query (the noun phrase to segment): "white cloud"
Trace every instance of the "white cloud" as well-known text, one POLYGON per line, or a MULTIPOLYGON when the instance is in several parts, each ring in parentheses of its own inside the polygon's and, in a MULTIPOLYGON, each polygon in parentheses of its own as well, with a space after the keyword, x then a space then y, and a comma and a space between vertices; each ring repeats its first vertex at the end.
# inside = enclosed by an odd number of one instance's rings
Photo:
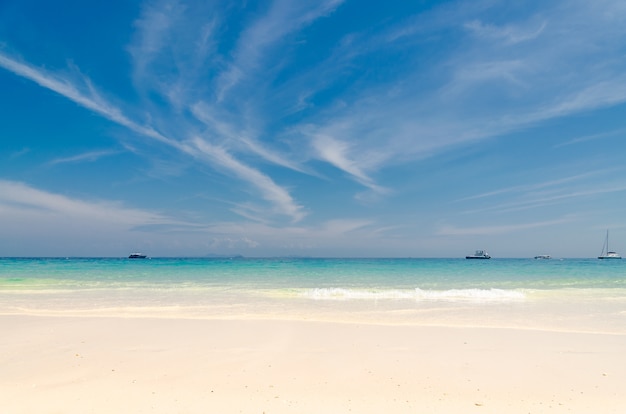
MULTIPOLYGON (((501 189, 466 197, 456 200, 458 202, 462 202, 477 199, 498 196, 507 193, 526 193, 535 192, 538 190, 550 187, 554 187, 562 191, 565 184, 574 184, 579 183, 583 180, 601 175, 604 175, 615 172, 615 169, 603 169, 601 170, 590 171, 583 173, 541 182, 507 187, 501 189)), ((594 188, 596 185, 594 182, 594 188)))
POLYGON ((161 142, 174 147, 178 147, 177 143, 165 137, 153 129, 149 127, 138 124, 126 117, 119 109, 105 101, 99 94, 88 79, 82 77, 83 86, 82 91, 69 79, 58 76, 17 61, 1 53, 0 54, 0 66, 17 75, 30 80, 65 97, 81 106, 94 112, 120 125, 124 126, 137 133, 147 137, 155 139, 161 142))
POLYGON ((374 221, 365 219, 334 219, 323 222, 318 225, 294 225, 282 227, 277 227, 262 223, 242 223, 228 222, 214 223, 209 226, 210 233, 233 239, 245 237, 260 241, 265 240, 264 244, 271 243, 305 241, 307 245, 319 245, 326 244, 330 246, 339 245, 348 240, 357 232, 361 238, 374 238, 377 232, 373 227, 374 221))
MULTIPOLYGON (((626 66, 621 52, 626 34, 624 8, 619 2, 592 3, 581 1, 520 4, 486 1, 448 3, 431 7, 416 16, 400 17, 350 33, 336 26, 339 36, 319 49, 307 37, 326 16, 332 18, 342 1, 298 2, 279 0, 261 4, 258 13, 239 14, 244 6, 176 0, 150 1, 135 24, 136 32, 129 48, 136 91, 140 107, 125 106, 101 91, 77 70, 70 75, 38 68, 0 51, 0 66, 53 92, 147 139, 149 145, 158 142, 195 161, 187 166, 210 166, 243 186, 244 200, 219 200, 234 207, 230 210, 255 223, 236 236, 225 236, 224 240, 254 240, 263 245, 270 234, 296 239, 308 234, 325 240, 334 227, 342 236, 356 230, 365 235, 371 228, 358 222, 339 221, 317 226, 295 226, 315 216, 292 195, 292 190, 281 183, 307 183, 300 175, 284 176, 294 172, 317 176, 313 168, 323 162, 333 174, 344 175, 363 186, 365 193, 355 195, 360 201, 392 192, 394 183, 383 181, 387 178, 398 179, 396 166, 491 139, 554 119, 626 103, 626 66), (286 228, 269 226, 276 214, 291 220, 286 228), (306 66, 296 59, 307 54, 306 66)), ((479 203, 503 194, 509 199, 489 206, 499 212, 541 207, 595 194, 591 191, 622 192, 620 182, 607 182, 594 190, 557 191, 557 186, 576 182, 566 178, 541 185, 522 185, 465 198, 479 203)), ((54 160, 53 164, 93 160, 106 154, 94 151, 54 160)), ((576 143, 596 136, 588 136, 563 143, 576 143)))
POLYGON ((135 21, 135 26, 137 29, 135 43, 129 50, 134 59, 135 67, 135 73, 134 77, 137 83, 141 83, 143 77, 146 73, 147 68, 160 54, 164 48, 167 48, 171 41, 168 37, 175 20, 180 17, 183 10, 177 1, 172 1, 167 0, 150 3, 151 2, 144 3, 144 8, 142 12, 142 17, 135 21))
POLYGON ((303 216, 301 207, 295 203, 287 191, 277 185, 267 176, 255 169, 240 162, 220 148, 210 145, 199 139, 192 140, 192 145, 183 144, 173 139, 168 138, 150 127, 138 124, 128 118, 119 110, 101 98, 88 80, 84 80, 88 87, 88 94, 79 91, 69 80, 57 77, 46 72, 39 70, 0 54, 0 66, 18 75, 31 80, 44 87, 52 90, 88 109, 93 111, 118 124, 126 127, 132 131, 146 137, 154 139, 198 159, 208 159, 212 162, 214 167, 221 167, 226 171, 251 184, 259 190, 265 200, 275 204, 275 208, 278 213, 288 215, 298 222, 303 216))
POLYGON ((369 220, 347 219, 336 219, 325 222, 323 226, 322 231, 329 235, 344 235, 371 225, 374 224, 369 220))
POLYGON ((127 47, 133 60, 133 78, 135 86, 148 102, 155 104, 150 95, 156 93, 163 97, 171 106, 171 110, 178 113, 183 113, 188 105, 207 89, 203 84, 206 80, 206 73, 217 58, 215 52, 217 45, 216 34, 220 28, 220 20, 217 12, 213 9, 214 5, 208 2, 187 2, 175 0, 146 1, 140 17, 134 23, 136 30, 131 45, 127 47))
POLYGON ((71 157, 57 158, 54 159, 49 162, 50 165, 54 165, 68 163, 89 162, 93 162, 103 157, 111 156, 119 153, 119 151, 105 150, 99 151, 92 151, 72 156, 71 157))
POLYGON ((254 153, 263 159, 274 164, 300 172, 305 172, 304 168, 284 155, 276 153, 264 146, 251 136, 255 133, 244 130, 240 130, 241 118, 228 122, 225 119, 234 117, 229 113, 216 113, 218 108, 212 107, 203 102, 199 102, 191 106, 191 110, 195 117, 206 125, 224 145, 229 145, 241 151, 254 153), (232 143, 237 143, 238 145, 232 143))
MULTIPOLYGON (((626 66, 620 54, 620 41, 626 33, 623 10, 615 10, 611 17, 591 3, 579 2, 574 6, 564 3, 554 3, 540 8, 528 18, 517 19, 515 15, 503 24, 490 23, 488 18, 507 5, 482 2, 475 8, 457 4, 438 8, 389 28, 386 33, 370 36, 353 35, 328 58, 327 66, 349 67, 350 60, 367 56, 375 57, 389 50, 401 51, 415 58, 409 64, 419 69, 409 70, 403 66, 394 70, 395 76, 370 84, 360 82, 358 90, 346 89, 349 93, 341 96, 342 105, 314 115, 303 122, 302 130, 314 139, 312 143, 318 157, 345 171, 366 187, 372 185, 371 176, 377 171, 446 151, 454 150, 458 146, 510 133, 553 119, 623 104, 626 100, 626 66), (419 53, 410 53, 416 46, 447 31, 455 30, 464 24, 477 36, 467 37, 467 30, 450 49, 453 53, 437 55, 426 66, 421 62, 419 53), (370 154, 378 154, 373 163, 370 154)), ((327 81, 338 72, 325 73, 324 62, 313 69, 327 81)))
POLYGON ((503 234, 508 234, 535 228, 542 227, 551 226, 568 222, 572 220, 569 216, 561 219, 516 224, 489 226, 467 227, 460 227, 449 225, 442 225, 435 233, 437 236, 479 236, 503 234))
POLYGON ((86 201, 37 189, 19 182, 0 180, 0 205, 3 227, 11 227, 25 225, 29 228, 33 228, 42 222, 48 222, 60 229, 72 222, 72 227, 80 226, 105 228, 110 227, 129 230, 136 226, 151 224, 185 224, 162 215, 158 213, 124 207, 120 202, 100 201, 86 201), (50 221, 50 217, 55 219, 50 221))
POLYGON ((278 211, 276 212, 290 216, 296 221, 301 220, 305 215, 300 205, 296 204, 288 192, 278 185, 268 176, 238 161, 222 148, 214 146, 197 137, 190 142, 193 147, 186 147, 199 150, 186 150, 193 154, 201 154, 207 157, 216 164, 224 168, 231 173, 243 180, 253 184, 261 191, 263 198, 272 203, 278 211))
POLYGON ((222 101, 228 91, 243 80, 257 72, 257 65, 260 65, 270 49, 281 41, 289 34, 294 32, 331 13, 341 4, 344 0, 327 0, 311 2, 302 1, 298 2, 287 0, 274 0, 270 5, 266 14, 257 20, 243 31, 237 45, 232 54, 232 60, 227 69, 218 76, 217 89, 217 102, 222 101))
POLYGON ((515 90, 529 87, 524 79, 523 72, 527 69, 523 61, 517 60, 505 60, 501 61, 494 61, 470 63, 461 67, 454 73, 452 78, 448 84, 440 90, 440 98, 447 100, 459 99, 459 95, 463 93, 470 93, 477 91, 473 88, 478 88, 495 83, 501 83, 506 87, 511 87, 515 90))
POLYGON ((573 145, 589 141, 600 140, 607 138, 612 137, 619 135, 624 135, 626 132, 626 128, 620 128, 612 131, 595 134, 587 135, 579 137, 573 138, 568 141, 563 142, 555 146, 555 148, 558 148, 566 146, 573 145))
POLYGON ((354 177, 358 182, 376 192, 385 192, 383 188, 375 184, 373 180, 362 170, 358 164, 350 158, 350 145, 326 135, 319 134, 312 137, 312 144, 320 159, 324 160, 354 177))
POLYGON ((531 22, 524 26, 516 25, 510 25, 498 26, 484 23, 479 20, 474 20, 465 24, 465 27, 473 32, 478 36, 490 38, 503 41, 507 45, 515 44, 535 39, 540 36, 546 27, 547 23, 545 21, 531 22))

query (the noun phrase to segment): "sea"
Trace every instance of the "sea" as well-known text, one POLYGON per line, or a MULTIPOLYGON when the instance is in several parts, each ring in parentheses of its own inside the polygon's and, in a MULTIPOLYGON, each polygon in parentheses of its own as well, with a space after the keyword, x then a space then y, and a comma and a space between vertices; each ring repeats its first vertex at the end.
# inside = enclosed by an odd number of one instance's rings
POLYGON ((275 319, 411 325, 538 329, 626 334, 626 260, 570 259, 494 259, 486 260, 399 258, 236 258, 0 258, 0 315, 29 315, 55 317, 73 316, 216 319, 275 319))

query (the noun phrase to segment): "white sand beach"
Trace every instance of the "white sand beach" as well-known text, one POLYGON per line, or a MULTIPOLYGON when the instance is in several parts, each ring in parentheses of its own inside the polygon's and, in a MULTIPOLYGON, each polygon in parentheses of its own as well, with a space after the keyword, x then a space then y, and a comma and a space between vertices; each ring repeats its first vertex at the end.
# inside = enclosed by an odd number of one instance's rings
POLYGON ((90 413, 419 413, 623 413, 626 409, 626 335, 620 334, 565 332, 508 328, 473 328, 275 320, 195 320, 179 318, 63 317, 0 315, 3 338, 0 344, 0 412, 8 414, 90 413))

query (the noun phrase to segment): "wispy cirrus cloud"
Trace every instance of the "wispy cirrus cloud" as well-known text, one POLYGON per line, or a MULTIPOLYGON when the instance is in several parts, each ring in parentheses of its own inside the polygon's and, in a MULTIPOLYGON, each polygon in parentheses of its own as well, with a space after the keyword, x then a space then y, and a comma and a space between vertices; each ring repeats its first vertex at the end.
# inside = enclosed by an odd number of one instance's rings
POLYGON ((57 93, 139 135, 155 140, 254 189, 251 200, 233 201, 233 212, 265 224, 268 204, 273 213, 301 221, 308 210, 280 182, 284 171, 318 175, 314 169, 321 163, 341 173, 327 179, 340 180, 347 177, 372 193, 383 194, 393 191, 393 184, 383 182, 384 170, 506 134, 558 118, 626 103, 626 65, 622 57, 626 11, 615 1, 592 3, 582 1, 521 5, 489 1, 453 2, 422 8, 414 16, 395 16, 375 26, 335 26, 320 37, 315 25, 329 19, 351 3, 337 0, 292 2, 284 0, 261 3, 251 10, 244 6, 177 0, 157 0, 144 3, 129 46, 134 86, 142 101, 135 109, 116 104, 78 72, 71 76, 47 71, 0 52, 0 66, 57 93), (326 42, 317 48, 314 41, 326 42))
POLYGON ((67 98, 75 103, 139 134, 159 141, 170 146, 179 147, 176 142, 162 135, 150 127, 136 123, 124 115, 122 111, 102 98, 88 78, 81 76, 79 82, 74 82, 70 78, 39 69, 12 58, 0 52, 0 66, 16 75, 30 80, 45 88, 53 91, 67 98))
POLYGON ((221 112, 218 108, 211 106, 204 102, 198 102, 190 107, 190 109, 194 116, 207 127, 214 141, 219 141, 221 145, 226 145, 240 151, 254 153, 269 162, 299 172, 306 172, 305 168, 286 156, 278 153, 263 145, 254 137, 255 131, 241 130, 235 120, 227 121, 233 118, 233 114, 221 112))
POLYGON ((294 2, 287 0, 275 0, 270 3, 267 13, 255 21, 243 31, 231 55, 232 60, 225 71, 218 75, 216 86, 218 102, 222 101, 229 90, 244 80, 257 73, 258 67, 267 54, 269 50, 283 40, 288 34, 292 33, 333 12, 345 0, 325 0, 317 2, 294 2))
POLYGON ((319 157, 343 171, 347 173, 360 183, 377 193, 382 193, 386 191, 384 188, 376 184, 362 169, 358 162, 350 158, 350 145, 327 135, 316 135, 313 139, 312 144, 319 157))
POLYGON ((30 80, 65 97, 74 102, 142 136, 153 139, 198 159, 209 159, 228 174, 232 174, 254 186, 262 195, 264 199, 273 203, 277 213, 289 215, 295 220, 299 220, 303 217, 300 206, 295 203, 289 193, 274 182, 271 178, 255 169, 245 165, 237 160, 222 149, 214 146, 202 144, 198 145, 200 141, 196 140, 192 145, 167 137, 149 126, 142 125, 133 121, 122 113, 122 111, 106 101, 96 90, 88 79, 83 78, 82 90, 69 79, 47 72, 18 61, 0 53, 0 66, 20 76, 30 80))
POLYGON ((214 55, 218 40, 215 33, 220 29, 219 14, 209 2, 188 2, 177 0, 156 0, 144 2, 141 14, 134 24, 135 30, 132 42, 128 47, 133 62, 133 81, 138 91, 143 94, 145 99, 152 104, 149 94, 155 92, 166 99, 174 112, 183 112, 189 104, 210 89, 205 85, 207 72, 214 71, 213 66, 220 58, 214 55))
POLYGON ((499 203, 473 210, 466 211, 465 214, 470 214, 492 212, 510 212, 538 208, 568 202, 574 199, 584 199, 588 200, 589 198, 613 193, 621 193, 626 192, 626 185, 619 184, 607 185, 603 185, 593 188, 577 190, 569 189, 563 189, 537 194, 532 194, 510 201, 499 203))
POLYGON ((512 186, 492 191, 458 199, 456 202, 460 202, 497 196, 508 193, 525 193, 532 193, 550 187, 562 190, 564 185, 569 184, 579 183, 587 179, 604 175, 607 175, 616 171, 615 168, 591 171, 551 180, 528 184, 512 186))
POLYGON ((197 152, 192 149, 186 151, 195 154, 200 154, 205 157, 207 157, 216 164, 223 167, 243 180, 252 183, 258 188, 263 188, 263 197, 277 207, 280 213, 291 216, 296 221, 301 220, 304 216, 301 206, 295 203, 293 199, 287 191, 274 183, 270 177, 238 161, 222 148, 216 147, 197 137, 191 141, 192 146, 185 145, 186 148, 194 148, 198 150, 197 152))
POLYGON ((546 21, 542 20, 522 26, 514 25, 508 25, 498 26, 491 24, 486 24, 479 20, 473 20, 465 24, 466 28, 472 31, 475 35, 501 41, 507 45, 515 44, 535 39, 543 32, 547 25, 546 21))
POLYGON ((449 225, 441 225, 434 233, 439 236, 484 236, 510 233, 522 231, 535 228, 551 226, 564 223, 570 222, 574 219, 571 217, 564 217, 558 219, 552 220, 532 222, 516 224, 488 226, 464 227, 460 227, 449 225))
POLYGON ((611 168, 599 169, 554 179, 507 187, 462 198, 454 201, 469 206, 463 211, 459 211, 459 214, 474 215, 517 213, 521 211, 546 209, 551 206, 559 206, 560 210, 582 211, 580 205, 595 199, 600 199, 607 195, 619 195, 619 193, 626 193, 626 186, 619 178, 624 170, 620 166, 611 168))
POLYGON ((348 239, 357 232, 362 238, 375 238, 377 233, 374 221, 365 219, 333 219, 321 223, 316 226, 310 226, 296 225, 276 227, 263 223, 240 223, 228 222, 214 223, 209 226, 211 233, 221 237, 249 237, 255 240, 271 240, 271 243, 288 243, 295 245, 303 243, 299 246, 322 247, 319 243, 333 243, 341 239, 348 239))
POLYGON ((124 202, 87 198, 82 198, 37 188, 21 182, 0 180, 0 225, 3 230, 3 250, 5 255, 15 255, 34 256, 42 255, 64 256, 68 255, 89 256, 122 256, 138 248, 147 249, 153 254, 172 254, 180 240, 181 233, 194 240, 190 247, 194 247, 196 255, 204 253, 197 245, 202 241, 204 227, 196 223, 179 219, 155 210, 128 207, 124 202))
MULTIPOLYGON (((610 17, 596 5, 577 1, 576 7, 563 3, 552 3, 526 16, 521 13, 508 21, 495 17, 506 5, 490 2, 479 2, 475 9, 455 3, 445 7, 436 7, 416 17, 409 17, 375 36, 355 36, 335 53, 345 58, 384 57, 386 53, 409 53, 431 38, 451 30, 458 33, 458 48, 425 67, 415 53, 415 60, 407 59, 417 69, 411 71, 401 66, 394 71, 394 76, 341 97, 343 104, 307 120, 307 130, 325 131, 333 125, 342 125, 340 138, 351 150, 351 170, 372 173, 406 160, 415 160, 474 142, 507 134, 550 120, 598 109, 612 107, 626 102, 626 65, 619 55, 618 39, 626 37, 626 30, 620 22, 625 12, 613 7, 614 16, 610 17), (366 165, 367 153, 380 153, 377 162, 366 165)), ((333 163, 323 152, 317 151, 317 157, 333 163)), ((309 133, 311 138, 315 147, 315 133, 309 133)), ((352 176, 359 182, 359 172, 352 176)))
POLYGON ((68 157, 58 158, 52 160, 47 164, 53 165, 69 163, 90 162, 96 161, 104 157, 112 156, 120 153, 120 151, 106 150, 99 151, 91 151, 76 155, 68 157))
POLYGON ((20 182, 0 180, 0 209, 3 213, 2 216, 10 220, 4 223, 6 224, 18 218, 37 220, 42 217, 56 217, 64 223, 71 221, 83 225, 89 222, 96 223, 103 227, 112 225, 118 228, 131 229, 135 226, 153 224, 185 224, 155 212, 125 207, 120 202, 100 201, 88 201, 74 198, 38 189, 20 182))
MULTIPOLYGON (((484 1, 469 7, 457 3, 436 7, 387 26, 384 30, 370 33, 348 32, 309 67, 292 71, 278 83, 271 84, 293 62, 276 52, 289 38, 323 18, 330 17, 343 3, 339 1, 312 3, 271 2, 262 12, 245 22, 232 47, 218 54, 220 22, 225 21, 224 9, 214 13, 204 33, 199 22, 186 20, 188 31, 183 29, 180 7, 178 2, 159 1, 145 13, 138 27, 143 30, 137 50, 144 50, 145 60, 176 56, 178 78, 193 68, 203 68, 207 82, 197 85, 205 94, 186 97, 192 115, 208 128, 207 140, 236 154, 252 153, 267 161, 296 171, 314 174, 302 164, 308 159, 320 160, 337 167, 358 183, 374 191, 384 191, 384 186, 374 180, 378 171, 481 140, 513 132, 544 121, 594 109, 612 106, 626 101, 624 69, 618 60, 601 68, 585 61, 585 55, 613 50, 614 44, 600 44, 603 38, 622 38, 624 30, 592 5, 580 3, 577 9, 558 3, 507 20, 491 17, 510 6, 484 1), (428 40, 450 30, 458 32, 459 46, 427 66, 421 64, 418 51, 428 40), (404 58, 403 64, 394 67, 393 76, 379 76, 376 82, 364 82, 370 72, 381 70, 379 65, 363 66, 366 61, 381 62, 398 55, 404 58), (284 146, 291 154, 275 150, 277 135, 295 140, 302 134, 309 140, 308 153, 295 145, 284 146), (330 91, 339 82, 347 85, 322 111, 314 105, 319 93, 330 91), (171 42, 188 36, 189 31, 200 35, 198 58, 187 52, 189 42, 171 42), (302 113, 298 124, 271 129, 268 125, 280 124, 280 118, 294 112, 302 113), (566 70, 572 60, 580 63, 578 74, 566 70), (577 39, 597 45, 583 50, 577 46, 577 39), (562 82, 564 71, 574 79, 562 82), (581 27, 581 15, 588 16, 581 27)), ((170 81, 168 86, 178 91, 177 81, 170 81)))
POLYGON ((25 155, 26 154, 30 153, 31 149, 29 148, 24 148, 20 150, 12 153, 10 155, 11 160, 12 159, 19 158, 25 155))
POLYGON ((182 17, 184 9, 179 1, 164 0, 151 3, 144 3, 143 9, 141 17, 136 20, 134 24, 137 29, 135 33, 136 38, 133 45, 128 48, 133 58, 134 66, 134 78, 136 83, 143 83, 143 78, 151 64, 161 56, 163 49, 173 42, 170 36, 174 22, 182 17))
POLYGON ((607 138, 626 134, 626 128, 620 128, 615 130, 607 132, 576 137, 569 140, 561 143, 555 146, 555 148, 565 147, 566 146, 573 145, 590 141, 601 140, 607 138))
POLYGON ((240 222, 217 221, 210 223, 182 220, 157 211, 129 207, 118 201, 80 198, 40 189, 21 182, 0 180, 0 225, 7 234, 13 234, 10 247, 16 244, 26 244, 28 254, 35 255, 51 249, 42 249, 40 244, 58 246, 55 254, 64 255, 69 253, 88 255, 123 255, 136 246, 149 250, 149 254, 188 254, 201 256, 214 251, 254 254, 256 250, 268 254, 271 248, 281 247, 305 254, 312 250, 332 254, 332 244, 349 241, 357 233, 360 240, 377 237, 373 219, 334 219, 312 226, 298 225, 276 226, 258 221, 240 222), (64 243, 57 243, 62 238, 64 243))

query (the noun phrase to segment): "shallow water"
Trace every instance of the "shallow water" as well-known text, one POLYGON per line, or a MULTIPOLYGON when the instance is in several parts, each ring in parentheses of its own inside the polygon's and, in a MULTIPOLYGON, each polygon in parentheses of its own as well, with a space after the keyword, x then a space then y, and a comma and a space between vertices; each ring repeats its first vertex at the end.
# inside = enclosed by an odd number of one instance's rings
POLYGON ((469 260, 461 259, 316 259, 282 258, 252 259, 156 258, 141 260, 99 258, 1 258, 0 263, 0 314, 31 314, 221 318, 285 318, 388 323, 439 324, 469 326, 511 326, 541 329, 590 330, 605 332, 626 332, 626 260, 604 261, 594 259, 554 259, 550 260, 516 259, 469 260))

